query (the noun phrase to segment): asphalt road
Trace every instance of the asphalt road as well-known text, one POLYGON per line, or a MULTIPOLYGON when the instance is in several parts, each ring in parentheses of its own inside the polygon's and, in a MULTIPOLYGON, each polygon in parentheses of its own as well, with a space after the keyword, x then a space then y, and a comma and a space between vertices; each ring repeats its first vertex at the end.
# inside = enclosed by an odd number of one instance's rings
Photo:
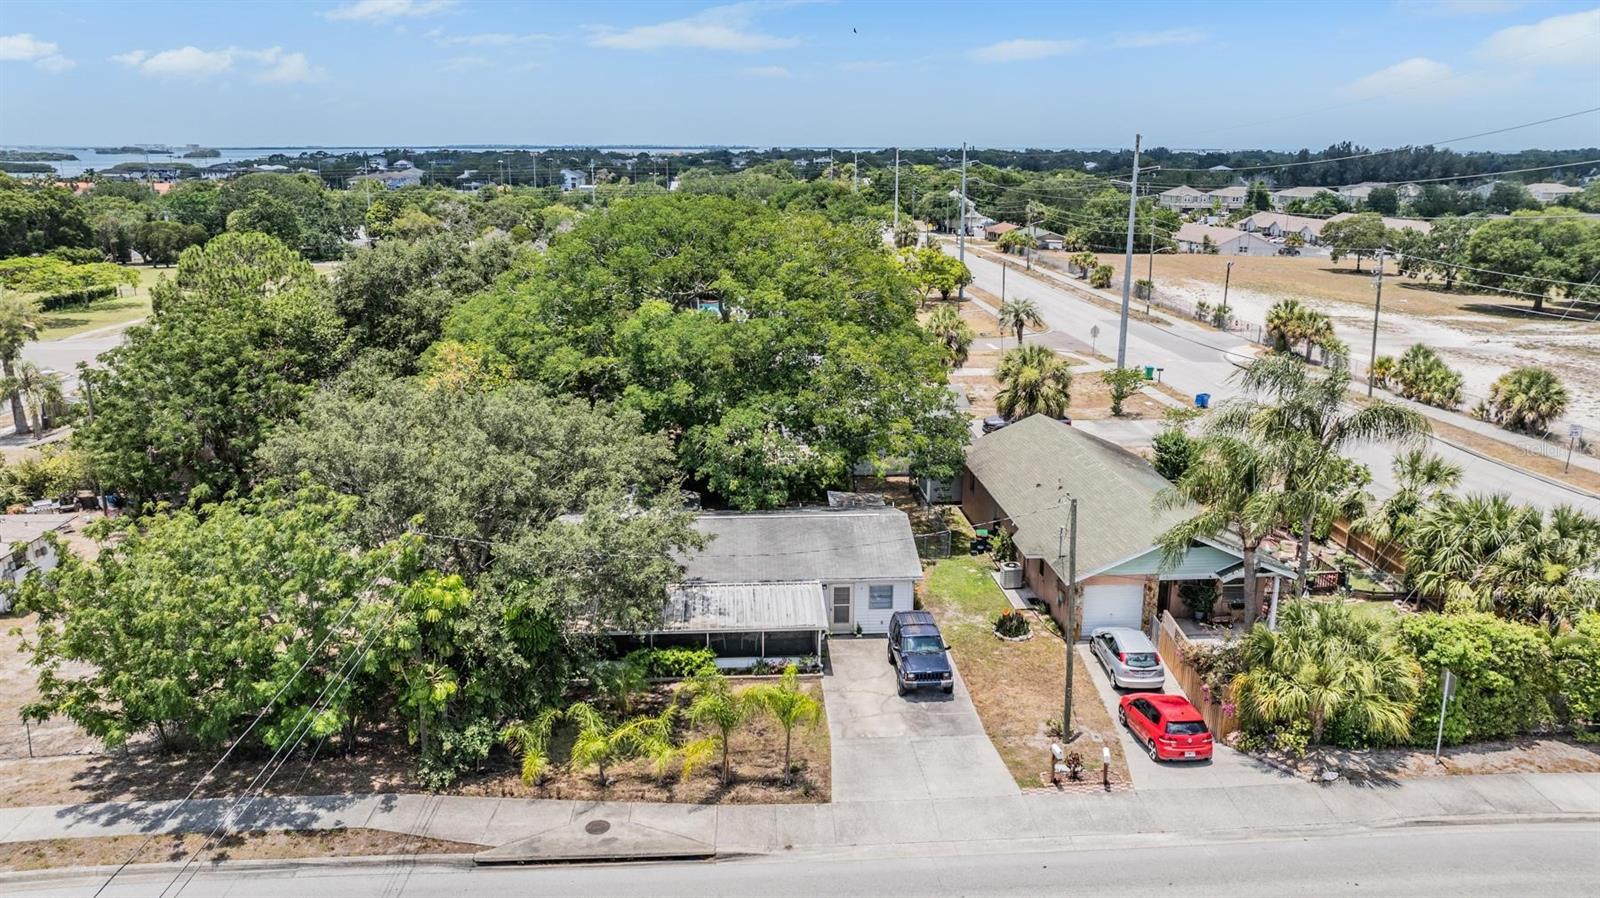
MULTIPOLYGON (((1214 403, 1239 393, 1231 377, 1247 359, 1253 345, 1244 339, 1179 320, 1166 327, 1130 319, 1126 363, 1135 366, 1153 365, 1164 369, 1161 379, 1186 394, 1210 393, 1214 403)), ((1070 288, 1051 284, 1046 278, 1012 270, 1006 274, 1006 296, 1034 299, 1050 327, 1089 344, 1092 327, 1100 330, 1093 344, 1103 353, 1114 357, 1119 323, 1118 313, 1088 300, 1070 288)), ((1430 451, 1463 468, 1462 492, 1506 492, 1516 499, 1545 508, 1567 503, 1600 515, 1600 499, 1466 452, 1435 439, 1428 442, 1430 451)), ((1357 446, 1348 454, 1372 469, 1375 494, 1383 498, 1395 490, 1390 465, 1395 451, 1387 446, 1357 446)), ((1001 265, 968 251, 965 258, 978 287, 1000 296, 1001 265)), ((955 245, 946 245, 946 251, 955 255, 955 245)))
MULTIPOLYGON (((1595 825, 1547 823, 1383 829, 1340 835, 1297 835, 1264 840, 1195 842, 1143 839, 1035 851, 1010 847, 951 854, 948 843, 919 856, 905 854, 843 857, 787 856, 707 862, 483 869, 405 864, 376 867, 349 865, 206 870, 184 888, 184 895, 279 898, 306 896, 568 896, 608 895, 808 896, 957 895, 1208 896, 1280 898, 1285 895, 1344 896, 1395 896, 1405 898, 1534 895, 1546 898, 1593 895, 1600 873, 1595 825)), ((14 880, 2 884, 8 894, 79 896, 93 893, 101 880, 84 878, 28 884, 14 880)), ((158 895, 173 874, 134 873, 121 875, 105 896, 158 895)))

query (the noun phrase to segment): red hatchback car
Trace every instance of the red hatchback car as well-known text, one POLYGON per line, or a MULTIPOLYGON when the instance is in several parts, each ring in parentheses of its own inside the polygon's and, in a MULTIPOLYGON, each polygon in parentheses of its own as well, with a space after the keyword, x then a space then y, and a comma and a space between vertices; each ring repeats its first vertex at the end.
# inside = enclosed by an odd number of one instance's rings
POLYGON ((1213 740, 1200 712, 1184 697, 1177 694, 1129 694, 1121 699, 1118 715, 1119 721, 1128 728, 1136 740, 1146 745, 1149 756, 1153 761, 1172 760, 1209 760, 1213 753, 1213 740))

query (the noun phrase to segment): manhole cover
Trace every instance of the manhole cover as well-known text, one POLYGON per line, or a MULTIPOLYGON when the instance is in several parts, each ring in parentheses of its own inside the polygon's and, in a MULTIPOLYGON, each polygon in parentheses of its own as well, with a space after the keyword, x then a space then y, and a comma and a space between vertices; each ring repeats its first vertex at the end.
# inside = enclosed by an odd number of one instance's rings
POLYGON ((611 824, 605 820, 593 820, 585 825, 585 830, 588 834, 595 835, 600 835, 605 833, 611 828, 611 824))

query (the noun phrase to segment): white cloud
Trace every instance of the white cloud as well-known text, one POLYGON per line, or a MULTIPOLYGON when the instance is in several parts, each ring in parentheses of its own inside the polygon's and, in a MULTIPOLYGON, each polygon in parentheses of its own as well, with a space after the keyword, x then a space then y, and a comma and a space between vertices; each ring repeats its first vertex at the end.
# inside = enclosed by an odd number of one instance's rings
POLYGON ((1120 33, 1114 34, 1112 46, 1124 49, 1197 44, 1209 39, 1209 33, 1201 28, 1176 28, 1159 31, 1120 33))
POLYGON ((395 19, 424 17, 445 11, 456 5, 457 0, 358 0, 353 3, 329 11, 323 14, 326 19, 338 21, 357 21, 373 23, 385 23, 395 19))
POLYGON ((1424 57, 1414 57, 1386 67, 1342 86, 1338 92, 1344 97, 1351 99, 1374 99, 1398 92, 1412 98, 1427 96, 1436 100, 1460 96, 1472 90, 1471 79, 1454 71, 1448 64, 1424 57))
POLYGON ((184 47, 159 52, 143 60, 138 67, 143 74, 155 76, 179 78, 200 78, 218 75, 230 70, 233 65, 233 54, 230 50, 205 51, 193 46, 184 47))
POLYGON ((1083 41, 1073 40, 1016 39, 996 43, 972 50, 969 55, 978 60, 998 63, 1024 61, 1046 58, 1065 54, 1077 49, 1083 45, 1083 41))
POLYGON ((782 66, 772 65, 768 66, 748 67, 740 70, 741 74, 753 77, 782 79, 792 77, 793 73, 789 69, 782 66))
POLYGON ((284 53, 278 48, 272 48, 270 57, 260 60, 269 66, 254 77, 256 81, 264 83, 308 83, 321 80, 326 74, 323 70, 311 64, 305 54, 300 52, 284 53))
POLYGON ((58 45, 52 42, 36 39, 31 33, 18 33, 20 34, 0 36, 0 61, 8 61, 33 62, 35 67, 48 73, 55 74, 68 70, 76 65, 74 61, 60 54, 58 45))
POLYGON ((58 54, 59 48, 55 43, 36 39, 30 32, 0 37, 0 61, 31 61, 58 54))
POLYGON ((58 54, 53 54, 35 61, 35 67, 51 74, 59 74, 76 66, 75 61, 58 54))
POLYGON ((506 33, 486 33, 466 35, 445 36, 435 31, 428 34, 441 44, 451 46, 469 46, 488 47, 509 46, 524 43, 548 41, 555 39, 552 35, 537 33, 520 34, 506 33))
POLYGON ((751 26, 757 6, 749 2, 710 8, 686 18, 621 30, 608 27, 596 27, 589 41, 594 46, 627 50, 643 50, 685 48, 739 52, 754 52, 788 48, 796 45, 799 40, 753 30, 751 26))
POLYGON ((1528 65, 1554 65, 1593 66, 1595 59, 1595 47, 1600 44, 1600 7, 1592 10, 1550 17, 1532 24, 1505 28, 1490 35, 1479 50, 1483 56, 1505 63, 1520 63, 1528 65))
POLYGON ((462 56, 448 60, 439 67, 443 71, 463 71, 471 69, 488 67, 492 65, 492 61, 482 56, 462 56))
POLYGON ((241 63, 253 68, 253 80, 263 83, 300 83, 316 81, 324 77, 326 72, 312 64, 303 52, 286 52, 278 46, 258 50, 234 47, 207 51, 191 45, 150 54, 143 50, 135 50, 113 56, 112 60, 136 69, 142 74, 155 77, 196 80, 218 76, 231 72, 241 63))

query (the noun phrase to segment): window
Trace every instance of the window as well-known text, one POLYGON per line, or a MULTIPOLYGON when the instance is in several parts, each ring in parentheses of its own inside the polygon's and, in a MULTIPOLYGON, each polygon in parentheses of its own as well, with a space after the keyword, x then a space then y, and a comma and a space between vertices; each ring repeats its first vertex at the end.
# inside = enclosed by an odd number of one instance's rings
POLYGON ((869 585, 869 610, 892 610, 894 606, 894 592, 893 585, 869 585))
POLYGON ((719 657, 758 657, 761 653, 761 634, 757 632, 732 632, 730 633, 711 633, 708 640, 709 646, 719 657))

